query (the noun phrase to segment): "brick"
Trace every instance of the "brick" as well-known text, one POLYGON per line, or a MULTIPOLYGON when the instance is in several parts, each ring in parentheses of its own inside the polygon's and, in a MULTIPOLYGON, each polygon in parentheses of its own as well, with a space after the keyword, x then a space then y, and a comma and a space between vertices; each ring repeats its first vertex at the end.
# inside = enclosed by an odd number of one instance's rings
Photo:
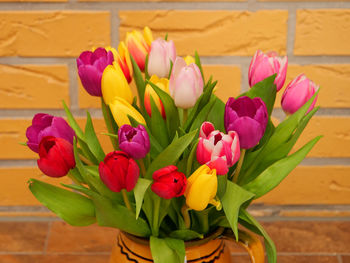
POLYGON ((120 11, 120 39, 124 39, 126 32, 136 29, 141 29, 147 25, 153 30, 155 37, 164 37, 167 32, 170 39, 174 40, 179 55, 184 55, 193 54, 196 49, 201 56, 214 56, 235 55, 250 56, 254 54, 257 49, 262 49, 263 51, 274 50, 279 53, 286 54, 286 44, 288 12, 281 10, 261 10, 256 12, 244 11, 181 11, 177 10, 157 11, 151 11, 120 11))
POLYGON ((3 254, 3 252, 43 252, 47 233, 49 224, 46 222, 0 222, 0 250, 3 254))
POLYGON ((42 174, 42 173, 38 168, 34 167, 22 167, 18 168, 10 167, 0 167, 0 176, 3 183, 0 186, 0 206, 36 206, 41 204, 32 194, 28 188, 28 184, 27 183, 30 178, 38 179, 47 183, 53 184, 57 186, 61 183, 70 183, 70 179, 68 177, 58 178, 51 178, 42 174))
MULTIPOLYGON (((323 65, 289 65, 286 79, 285 86, 293 79, 300 74, 303 73, 310 79, 317 84, 320 85, 321 89, 317 100, 317 104, 323 108, 350 108, 350 89, 348 88, 350 85, 350 64, 325 64, 323 65)), ((277 95, 275 107, 281 107, 281 100, 284 90, 283 88, 277 95)))
POLYGON ((350 151, 347 149, 350 149, 350 117, 331 116, 319 117, 318 116, 312 118, 301 136, 296 144, 295 150, 297 149, 313 138, 319 135, 323 135, 324 136, 315 146, 308 155, 308 157, 350 157, 350 151))
POLYGON ((2 81, 0 83, 0 99, 1 103, 0 108, 5 109, 37 109, 41 108, 50 109, 50 108, 55 109, 62 108, 62 99, 69 105, 69 90, 68 69, 66 65, 0 65, 0 77, 2 81))
POLYGON ((23 56, 30 57, 34 56, 43 57, 49 56, 66 57, 77 57, 82 51, 90 49, 95 46, 105 46, 110 44, 110 16, 109 12, 71 11, 2 11, 0 14, 0 20, 1 24, 0 31, 0 56, 23 56))
POLYGON ((51 262, 60 263, 72 262, 77 263, 87 263, 91 262, 98 263, 104 263, 108 262, 109 258, 109 255, 0 255, 0 261, 3 263, 34 263, 32 262, 39 263, 53 263, 51 262))
MULTIPOLYGON (((259 0, 257 1, 264 2, 329 2, 329 0, 259 0)), ((350 1, 350 0, 337 0, 337 2, 346 2, 350 1)))
MULTIPOLYGON (((212 74, 214 81, 218 79, 218 83, 216 87, 216 95, 224 101, 226 101, 231 96, 236 96, 240 93, 241 79, 241 71, 238 66, 230 65, 203 65, 203 69, 206 81, 207 81, 212 74)), ((79 108, 100 108, 100 99, 96 97, 90 96, 84 89, 80 83, 79 86, 79 108)), ((137 92, 134 80, 130 85, 134 95, 138 93, 137 92)))
MULTIPOLYGON (((265 229, 275 243, 278 252, 307 253, 349 253, 350 249, 349 245, 350 239, 349 230, 350 232, 350 222, 346 221, 278 221, 276 222, 264 222, 263 225, 265 229)), ((317 261, 308 261, 311 262, 319 262, 317 261)), ((293 262, 299 262, 298 260, 293 262)))
MULTIPOLYGON (((280 185, 269 193, 257 200, 256 203, 290 205, 322 204, 348 204, 350 199, 350 166, 300 166, 291 172, 291 173, 280 185)), ((312 214, 308 214, 311 216, 318 216, 321 214, 312 214)), ((285 213, 289 213, 286 210, 285 213)))
POLYGON ((301 10, 297 10, 296 27, 294 53, 296 55, 350 55, 350 47, 348 44, 350 40, 349 32, 350 24, 350 9, 320 9, 312 10, 305 9, 301 10))
MULTIPOLYGON (((128 2, 166 2, 214 2, 217 0, 128 0, 128 2)), ((78 0, 81 2, 119 2, 123 2, 126 0, 78 0)), ((219 2, 244 2, 248 0, 246 0, 222 0, 219 2)))
POLYGON ((344 217, 350 218, 350 211, 344 211, 340 210, 332 211, 324 209, 322 210, 281 210, 279 213, 280 216, 289 217, 335 217, 339 218, 344 217))
POLYGON ((16 3, 25 2, 66 2, 69 0, 0 0, 0 2, 11 2, 13 3, 18 2, 16 3))
POLYGON ((350 256, 342 256, 342 262, 345 263, 350 263, 350 256))
POLYGON ((71 226, 64 222, 53 222, 52 224, 47 250, 48 253, 66 252, 72 252, 76 253, 83 252, 96 253, 107 252, 107 253, 111 252, 113 246, 116 241, 118 230, 116 229, 106 228, 95 225, 84 227, 75 227, 71 226), (62 239, 62 234, 63 232, 66 238, 62 239), (67 243, 66 240, 70 240, 72 242, 67 243))
POLYGON ((304 255, 287 255, 289 256, 282 255, 278 255, 277 257, 279 263, 296 263, 294 262, 303 263, 308 263, 312 262, 323 263, 338 263, 338 260, 336 256, 324 256, 304 255))

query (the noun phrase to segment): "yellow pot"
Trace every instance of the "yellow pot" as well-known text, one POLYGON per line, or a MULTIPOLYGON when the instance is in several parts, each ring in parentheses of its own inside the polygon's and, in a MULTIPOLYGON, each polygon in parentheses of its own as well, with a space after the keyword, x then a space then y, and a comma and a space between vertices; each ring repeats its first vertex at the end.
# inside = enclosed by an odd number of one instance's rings
MULTIPOLYGON (((210 263, 236 263, 231 257, 230 252, 225 245, 224 239, 228 239, 232 240, 232 232, 219 228, 209 236, 201 240, 185 242, 186 248, 186 259, 188 263, 210 263)), ((126 263, 130 262, 141 263, 146 263, 153 262, 149 245, 149 241, 123 232, 120 232, 117 238, 117 244, 114 245, 109 263, 126 263)), ((264 263, 264 251, 260 240, 256 236, 246 232, 240 232, 240 239, 238 243, 247 249, 253 263, 264 263)))

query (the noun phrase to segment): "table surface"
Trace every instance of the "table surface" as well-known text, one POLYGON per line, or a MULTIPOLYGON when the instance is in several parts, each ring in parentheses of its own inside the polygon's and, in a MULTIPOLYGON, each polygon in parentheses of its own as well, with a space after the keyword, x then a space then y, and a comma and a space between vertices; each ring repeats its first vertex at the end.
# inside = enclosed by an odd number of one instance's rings
MULTIPOLYGON (((81 227, 72 227, 65 223, 55 219, 47 221, 42 219, 23 221, 0 220, 0 263, 91 263, 107 263, 110 252, 118 230, 95 226, 81 227)), ((278 263, 350 263, 350 221, 324 220, 313 221, 309 220, 299 221, 286 220, 282 221, 262 222, 267 231, 275 242, 278 250, 278 263)), ((248 257, 245 252, 235 244, 229 243, 230 250, 237 263, 249 263, 248 257)))

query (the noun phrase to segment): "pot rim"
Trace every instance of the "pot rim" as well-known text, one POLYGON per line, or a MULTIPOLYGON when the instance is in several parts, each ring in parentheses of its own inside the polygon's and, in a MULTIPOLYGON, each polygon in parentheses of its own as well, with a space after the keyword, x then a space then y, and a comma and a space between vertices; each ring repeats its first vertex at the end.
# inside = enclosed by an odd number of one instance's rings
MULTIPOLYGON (((203 239, 199 239, 199 238, 187 241, 185 241, 185 247, 191 247, 201 245, 206 243, 219 237, 221 237, 225 229, 224 227, 219 227, 214 231, 206 235, 203 239)), ((145 238, 136 236, 121 230, 119 231, 129 239, 139 244, 145 245, 146 246, 150 246, 150 243, 149 238, 145 238)))

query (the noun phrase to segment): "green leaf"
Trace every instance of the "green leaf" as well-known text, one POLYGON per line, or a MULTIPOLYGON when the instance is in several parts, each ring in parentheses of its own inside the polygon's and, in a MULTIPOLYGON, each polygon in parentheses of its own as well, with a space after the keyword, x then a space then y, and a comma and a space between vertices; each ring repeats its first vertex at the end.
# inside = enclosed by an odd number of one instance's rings
POLYGON ((194 159, 195 159, 197 146, 199 141, 197 140, 195 144, 193 146, 190 152, 189 156, 187 160, 186 171, 185 175, 188 177, 192 172, 192 167, 194 159))
POLYGON ((151 179, 154 172, 157 170, 166 166, 174 164, 192 141, 197 132, 196 130, 195 130, 177 139, 173 140, 173 142, 163 151, 156 157, 149 167, 146 174, 146 178, 151 179))
POLYGON ((269 263, 276 263, 277 261, 277 255, 276 248, 273 241, 272 240, 264 229, 259 223, 259 222, 254 219, 246 210, 242 209, 240 210, 239 219, 239 223, 253 232, 260 235, 264 237, 265 243, 265 247, 269 263))
POLYGON ((184 242, 183 240, 168 238, 163 239, 152 236, 150 238, 150 246, 153 259, 155 263, 165 263, 163 262, 172 263, 183 263, 185 258, 185 247, 184 242))
POLYGON ((275 101, 276 95, 277 89, 276 91, 276 86, 274 82, 277 75, 276 73, 260 82, 256 83, 249 91, 240 95, 239 96, 239 97, 243 96, 247 96, 251 98, 259 97, 264 101, 267 108, 268 114, 270 116, 272 112, 275 101))
POLYGON ((136 204, 136 220, 139 216, 139 212, 140 213, 144 197, 146 191, 152 182, 152 181, 147 179, 141 178, 139 178, 136 185, 134 189, 134 193, 136 204))
POLYGON ((163 104, 166 116, 166 120, 169 136, 170 134, 170 141, 174 136, 176 131, 179 126, 179 116, 177 108, 175 105, 174 101, 169 94, 160 89, 159 87, 151 82, 148 82, 155 91, 159 97, 163 104))
POLYGON ((203 122, 207 120, 208 116, 214 105, 216 101, 216 99, 212 96, 210 100, 207 105, 202 108, 202 109, 195 118, 189 130, 190 131, 196 129, 201 126, 203 122))
POLYGON ((68 107, 65 103, 66 102, 62 101, 64 109, 65 110, 68 122, 71 127, 75 132, 78 138, 80 138, 82 140, 86 139, 85 138, 84 134, 82 130, 74 118, 68 107))
POLYGON ((214 95, 214 96, 216 99, 214 104, 211 110, 208 115, 207 120, 208 121, 212 123, 215 127, 215 129, 225 132, 224 121, 225 104, 222 100, 218 98, 214 95))
POLYGON ((170 233, 169 235, 171 238, 180 239, 186 241, 196 239, 203 239, 203 234, 201 234, 195 231, 187 229, 183 229, 185 230, 176 230, 170 233))
POLYGON ((90 199, 82 195, 45 183, 35 179, 29 179, 29 188, 33 195, 45 206, 69 224, 75 226, 85 226, 90 225, 96 222, 94 205, 90 199))
MULTIPOLYGON (((101 98, 101 107, 105 123, 109 134, 113 134, 117 132, 118 130, 118 126, 115 121, 110 110, 109 106, 105 104, 105 103, 102 97, 101 98)), ((114 149, 117 150, 118 148, 118 139, 111 137, 110 136, 110 140, 114 149)))
POLYGON ((85 136, 87 144, 90 150, 94 155, 99 162, 103 161, 105 156, 105 154, 97 137, 93 125, 90 113, 88 111, 87 114, 87 119, 85 129, 85 136))
POLYGON ((92 198, 95 205, 97 222, 101 226, 117 228, 121 230, 137 236, 143 237, 147 237, 151 235, 150 229, 147 223, 141 218, 136 219, 135 214, 126 208, 125 206, 113 203, 107 198, 95 193, 92 198))
MULTIPOLYGON (((145 84, 141 71, 138 66, 131 54, 130 57, 133 66, 134 78, 137 89, 138 94, 140 102, 141 108, 141 109, 145 114, 144 107, 144 100, 145 88, 145 84)), ((144 113, 143 115, 145 115, 144 113)))
POLYGON ((201 63, 200 58, 196 50, 195 53, 195 63, 198 67, 200 70, 203 81, 204 84, 205 82, 203 70, 201 63))
POLYGON ((308 153, 322 136, 318 136, 309 142, 296 152, 289 156, 276 162, 261 173, 257 178, 245 185, 242 187, 255 194, 255 198, 259 198, 277 186, 297 165, 305 158, 308 153))
POLYGON ((222 205, 228 221, 229 222, 233 232, 234 232, 237 242, 238 240, 238 217, 241 206, 245 203, 250 200, 254 197, 254 194, 242 188, 236 184, 230 181, 227 181, 227 185, 225 194, 224 195, 221 199, 222 205))
POLYGON ((152 115, 150 119, 150 129, 152 134, 158 141, 160 145, 164 148, 169 144, 169 138, 167 129, 166 124, 153 99, 151 95, 150 98, 152 115))

